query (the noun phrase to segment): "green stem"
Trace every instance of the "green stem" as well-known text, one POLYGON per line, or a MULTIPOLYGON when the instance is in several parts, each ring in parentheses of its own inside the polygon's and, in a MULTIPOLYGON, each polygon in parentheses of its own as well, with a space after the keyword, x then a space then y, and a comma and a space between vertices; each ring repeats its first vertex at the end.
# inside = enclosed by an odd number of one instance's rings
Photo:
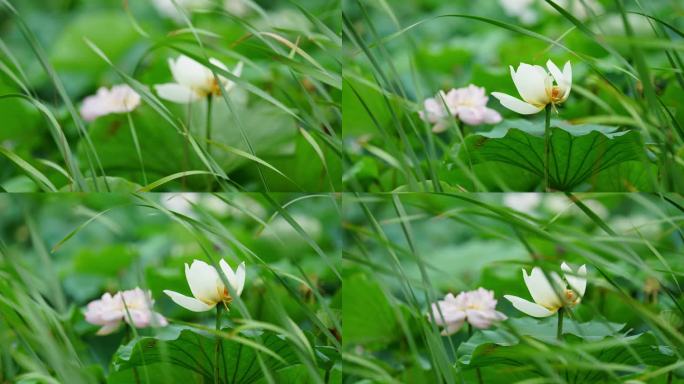
POLYGON ((557 333, 557 340, 562 340, 563 323, 563 319, 564 311, 561 307, 558 311, 557 333))
POLYGON ((550 191, 549 175, 550 157, 550 124, 552 104, 547 104, 545 110, 546 115, 545 119, 544 142, 544 183, 545 191, 550 191))
MULTIPOLYGON (((211 157, 211 150, 212 128, 212 119, 213 95, 209 94, 207 98, 207 108, 205 134, 206 148, 208 156, 211 157)), ((212 187, 212 178, 210 174, 207 181, 207 191, 211 193, 212 187)))
MULTIPOLYGON (((483 384, 484 383, 481 372, 479 367, 477 368, 476 369, 476 373, 478 381, 479 384, 483 384)), ((469 339, 472 337, 473 333, 473 328, 471 324, 469 322, 468 324, 468 335, 469 339)))
MULTIPOLYGON (((220 384, 220 367, 219 362, 220 358, 221 338, 218 334, 216 340, 214 354, 214 384, 220 384)), ((217 304, 216 309, 216 323, 215 327, 216 331, 221 331, 221 306, 217 304)))
MULTIPOLYGON (((132 329, 132 326, 126 323, 125 328, 125 343, 129 343, 132 339, 133 337, 131 333, 132 329)), ((136 384, 141 384, 139 374, 136 367, 134 366, 133 365, 132 370, 132 371, 134 378, 136 384)))
POLYGON ((207 98, 207 102, 206 127, 205 131, 206 137, 206 149, 210 157, 211 155, 211 147, 210 143, 212 138, 212 115, 213 95, 209 94, 207 98))

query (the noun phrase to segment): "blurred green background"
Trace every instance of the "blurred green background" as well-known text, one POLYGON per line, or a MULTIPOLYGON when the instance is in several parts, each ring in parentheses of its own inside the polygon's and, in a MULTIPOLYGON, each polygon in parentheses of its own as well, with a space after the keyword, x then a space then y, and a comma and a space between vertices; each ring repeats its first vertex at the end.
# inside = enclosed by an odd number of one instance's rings
MULTIPOLYGON (((327 345, 320 326, 334 327, 329 315, 341 316, 340 292, 341 283, 336 274, 341 255, 341 236, 336 197, 332 195, 306 196, 291 194, 237 194, 221 195, 199 194, 157 194, 135 195, 111 194, 9 195, 0 195, 0 272, 5 283, 0 287, 7 300, 0 310, 0 329, 3 379, 11 380, 14 374, 42 370, 33 366, 31 350, 21 345, 23 329, 7 329, 13 312, 10 302, 24 291, 33 298, 18 305, 30 308, 45 300, 59 318, 85 365, 101 376, 104 371, 115 371, 109 365, 113 355, 125 337, 123 329, 109 336, 95 336, 98 327, 84 321, 83 310, 88 302, 100 298, 103 293, 142 287, 151 290, 156 310, 173 321, 187 321, 213 328, 213 313, 193 313, 175 304, 161 291, 168 289, 190 295, 183 265, 196 259, 210 262, 205 252, 216 258, 224 258, 233 269, 244 260, 247 273, 245 288, 241 297, 253 319, 283 326, 283 315, 287 315, 314 346, 327 345)), ((227 317, 232 327, 241 314, 233 304, 227 317)), ((164 329, 138 329, 141 335, 164 334, 164 329)), ((43 340, 47 354, 53 340, 43 340)), ((23 313, 29 325, 32 314, 23 313)), ((41 356, 43 362, 51 363, 49 357, 41 356)))
MULTIPOLYGON (((235 109, 231 111, 221 99, 214 103, 213 124, 214 140, 249 153, 242 131, 251 143, 256 156, 281 170, 290 180, 262 166, 266 188, 254 162, 226 151, 216 150, 213 154, 218 164, 246 190, 307 191, 329 190, 339 183, 340 166, 325 139, 333 140, 340 132, 341 119, 334 104, 342 92, 336 88, 312 83, 310 69, 297 56, 287 63, 261 40, 252 36, 248 27, 255 31, 275 33, 295 43, 328 71, 339 73, 338 47, 321 33, 312 20, 323 23, 332 30, 339 30, 339 2, 334 0, 271 1, 223 0, 178 1, 188 6, 189 15, 210 57, 215 57, 232 69, 240 60, 246 63, 242 79, 294 111, 301 118, 299 123, 281 108, 239 88, 229 93, 235 109), (299 132, 300 128, 309 130, 319 144, 326 159, 329 175, 321 161, 309 161, 318 154, 299 132), (313 20, 300 10, 306 10, 313 20)), ((169 0, 130 1, 112 0, 44 0, 38 1, 10 1, 37 40, 77 109, 83 98, 96 92, 99 87, 125 83, 111 66, 89 48, 83 39, 89 39, 121 70, 152 89, 153 84, 173 82, 167 60, 179 56, 172 46, 199 53, 196 40, 169 0)), ((88 168, 88 152, 84 141, 33 48, 22 35, 18 19, 3 4, 0 8, 0 61, 31 90, 33 96, 47 104, 61 126, 84 171, 88 168)), ((70 182, 44 161, 51 161, 64 166, 42 115, 26 101, 2 98, 0 102, 0 145, 29 162, 60 188, 70 182)), ((139 139, 149 182, 177 172, 206 168, 178 132, 144 101, 132 114, 139 139)), ((122 178, 113 185, 120 191, 129 191, 145 185, 126 114, 105 116, 86 126, 107 176, 122 178)), ((0 186, 9 191, 33 192, 38 188, 16 165, 3 156, 0 160, 0 186)), ((164 102, 170 111, 199 135, 204 126, 205 102, 183 105, 164 102)), ((206 176, 184 177, 163 186, 167 190, 206 190, 206 176)), ((22 90, 3 69, 0 73, 0 95, 17 94, 22 90)))

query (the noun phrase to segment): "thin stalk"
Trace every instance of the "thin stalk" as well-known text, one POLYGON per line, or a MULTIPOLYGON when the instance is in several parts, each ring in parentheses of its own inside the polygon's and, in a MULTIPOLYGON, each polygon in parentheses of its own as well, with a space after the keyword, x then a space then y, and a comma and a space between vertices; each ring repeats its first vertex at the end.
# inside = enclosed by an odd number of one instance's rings
MULTIPOLYGON (((133 337, 131 333, 132 327, 131 325, 127 324, 126 323, 125 331, 125 335, 124 340, 125 338, 125 343, 129 343, 132 339, 133 337)), ((132 370, 132 371, 134 378, 136 384, 141 384, 139 374, 136 367, 134 366, 133 365, 132 370)))
MULTIPOLYGON (((484 382, 481 372, 479 367, 477 368, 476 369, 476 374, 478 381, 479 384, 483 384, 484 382)), ((472 336, 473 332, 473 328, 471 324, 469 322, 468 324, 468 332, 469 340, 472 336)))
POLYGON ((557 333, 557 340, 562 340, 563 320, 564 311, 562 307, 558 311, 557 333))
POLYGON ((130 113, 131 112, 127 113, 127 117, 132 137, 133 142, 136 152, 141 169, 143 180, 143 185, 148 185, 148 181, 145 168, 137 133, 133 120, 130 113))
POLYGON ((550 157, 550 126, 551 112, 552 104, 547 104, 545 110, 546 115, 545 119, 544 142, 544 181, 545 191, 550 191, 549 175, 550 157))
MULTIPOLYGON (((207 106, 205 134, 206 149, 209 158, 211 158, 211 150, 212 128, 212 115, 213 99, 213 95, 209 94, 207 98, 207 106)), ((207 182, 207 191, 211 191, 212 187, 212 178, 210 175, 207 182)))
POLYGON ((212 117, 213 95, 209 94, 207 98, 207 102, 206 125, 205 133, 206 135, 206 149, 210 157, 211 155, 211 151, 210 144, 212 137, 212 117))
MULTIPOLYGON (((219 365, 220 355, 221 341, 221 337, 217 335, 216 340, 214 354, 214 384, 220 384, 220 370, 219 365)), ((215 327, 216 331, 220 331, 221 321, 221 306, 217 304, 216 309, 216 323, 215 327)))

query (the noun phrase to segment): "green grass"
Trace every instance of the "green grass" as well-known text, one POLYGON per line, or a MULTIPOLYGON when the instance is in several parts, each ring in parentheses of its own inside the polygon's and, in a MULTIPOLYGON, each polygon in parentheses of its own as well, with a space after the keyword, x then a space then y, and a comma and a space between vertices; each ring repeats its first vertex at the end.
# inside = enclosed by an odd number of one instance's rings
POLYGON ((0 9, 5 16, 0 43, 4 55, 0 63, 0 109, 13 115, 4 128, 1 185, 8 192, 54 191, 159 191, 170 190, 235 191, 284 191, 307 192, 340 190, 341 117, 340 38, 336 31, 339 7, 338 1, 310 0, 299 2, 252 3, 252 10, 240 17, 223 10, 218 1, 193 12, 178 7, 181 18, 175 21, 160 15, 150 2, 139 4, 109 0, 78 4, 69 1, 55 0, 39 5, 3 0, 0 9), (209 120, 206 113, 208 103, 204 100, 185 106, 161 100, 152 85, 173 81, 166 59, 185 54, 238 84, 236 88, 215 98, 209 120), (81 100, 100 87, 126 83, 142 96, 142 105, 130 113, 105 116, 90 123, 84 121, 78 111, 81 100), (244 75, 238 78, 207 61, 214 56, 232 68, 239 60, 245 63, 244 75))
POLYGON ((682 285, 682 202, 680 197, 633 194, 539 194, 530 208, 522 212, 504 205, 503 200, 522 208, 520 195, 490 194, 423 194, 345 195, 343 223, 345 238, 343 307, 345 343, 345 371, 349 382, 356 382, 477 383, 477 369, 485 383, 540 382, 578 383, 593 382, 633 382, 665 383, 684 381, 682 363, 684 315, 682 285), (563 341, 556 340, 556 317, 535 320, 512 307, 503 294, 530 298, 520 272, 535 265, 556 272, 563 260, 577 267, 585 263, 589 269, 587 294, 565 319, 563 341), (493 291, 498 301, 497 308, 509 318, 485 330, 474 330, 471 336, 465 328, 446 338, 427 316, 429 305, 447 294, 476 289, 480 286, 493 291))
MULTIPOLYGON (((362 192, 399 191, 531 191, 544 189, 545 166, 529 168, 515 163, 520 158, 533 158, 537 149, 532 145, 521 146, 515 158, 503 153, 512 149, 509 141, 494 139, 486 133, 521 130, 530 141, 542 136, 544 125, 543 113, 526 117, 507 110, 492 96, 488 106, 501 112, 504 120, 494 127, 483 125, 460 129, 454 118, 446 133, 435 134, 430 131, 431 125, 420 120, 418 112, 423 110, 423 100, 442 90, 464 87, 470 84, 485 87, 488 94, 495 91, 517 95, 507 68, 523 62, 542 65, 549 59, 561 64, 569 60, 573 67, 573 92, 552 119, 570 123, 563 128, 564 134, 580 137, 590 130, 601 132, 611 128, 620 134, 637 133, 638 138, 628 140, 634 147, 629 158, 618 159, 614 154, 600 147, 573 148, 565 138, 551 148, 551 154, 564 162, 588 156, 591 171, 571 183, 552 183, 552 189, 561 191, 632 192, 636 191, 657 192, 682 191, 684 132, 681 125, 683 89, 681 51, 683 25, 677 15, 682 6, 675 1, 599 1, 601 9, 580 20, 577 13, 562 7, 550 0, 532 5, 538 20, 527 24, 507 15, 497 1, 481 3, 466 2, 410 1, 399 4, 382 1, 365 2, 350 0, 343 5, 344 58, 343 135, 345 142, 345 189, 362 192), (497 153, 481 152, 482 143, 489 141, 497 153)), ((585 8, 585 1, 576 1, 575 7, 585 8)))
POLYGON ((3 237, 0 252, 0 273, 3 277, 0 287, 0 330, 2 337, 0 379, 4 382, 135 383, 160 383, 183 379, 192 382, 213 382, 213 354, 215 337, 222 343, 218 383, 339 382, 341 376, 340 347, 341 316, 338 274, 340 234, 332 223, 338 222, 338 202, 334 196, 263 195, 259 194, 176 194, 90 194, 80 196, 1 195, 3 237), (214 312, 194 313, 177 306, 161 292, 166 289, 189 292, 182 265, 197 258, 215 266, 222 257, 233 267, 243 260, 247 267, 246 286, 241 296, 233 295, 230 311, 224 314, 220 333, 213 328, 214 312), (123 330, 108 336, 94 336, 99 327, 86 323, 83 312, 87 303, 105 293, 137 287, 151 290, 156 310, 169 319, 169 327, 123 330), (289 252, 282 249, 282 243, 288 244, 289 252))

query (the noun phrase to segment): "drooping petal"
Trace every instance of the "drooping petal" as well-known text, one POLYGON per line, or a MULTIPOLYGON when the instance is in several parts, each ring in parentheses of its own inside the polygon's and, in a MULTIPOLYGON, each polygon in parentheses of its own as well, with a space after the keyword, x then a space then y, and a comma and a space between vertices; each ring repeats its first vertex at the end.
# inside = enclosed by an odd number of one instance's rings
POLYGON ((199 300, 208 303, 218 302, 222 300, 220 294, 223 290, 222 287, 218 287, 220 279, 216 269, 208 264, 200 260, 194 260, 190 266, 185 265, 185 272, 189 287, 194 297, 199 300))
POLYGON ((514 97, 503 93, 497 92, 493 92, 491 95, 498 99, 503 106, 515 112, 526 115, 537 113, 543 109, 543 107, 538 107, 518 99, 514 97))
POLYGON ((466 317, 466 315, 464 311, 453 303, 447 300, 443 300, 436 303, 433 303, 431 308, 432 312, 433 321, 438 325, 445 326, 449 324, 456 323, 463 323, 466 317))
POLYGON ((466 321, 461 321, 454 323, 450 323, 442 330, 441 335, 444 336, 448 336, 455 333, 462 328, 462 327, 465 322, 466 321))
POLYGON ((552 315, 557 311, 552 311, 537 304, 526 300, 516 296, 510 295, 506 295, 503 297, 510 301, 513 306, 520 311, 530 316, 537 317, 547 317, 552 315))
POLYGON ((114 332, 119 328, 120 324, 120 322, 112 322, 114 323, 107 324, 100 328, 96 333, 97 335, 102 336, 110 334, 114 332))
POLYGON ((548 104, 549 100, 546 90, 546 81, 548 76, 546 71, 542 67, 529 65, 525 63, 521 63, 515 72, 511 66, 510 68, 512 77, 515 85, 521 97, 524 101, 533 105, 544 105, 548 104))
POLYGON ((179 84, 173 83, 168 83, 164 84, 155 85, 155 88, 159 96, 164 99, 175 103, 186 104, 199 100, 203 97, 201 95, 190 88, 179 84))
POLYGON ((562 302, 558 294, 558 290, 554 288, 542 269, 538 267, 534 267, 528 277, 526 270, 523 269, 523 277, 526 285, 532 297, 537 304, 550 309, 562 306, 562 302))
POLYGON ((173 300, 177 304, 182 307, 194 312, 202 312, 210 310, 216 306, 214 305, 209 305, 203 302, 191 297, 186 296, 176 292, 168 290, 162 291, 173 300))
POLYGON ((461 121, 468 125, 481 125, 484 121, 484 108, 465 107, 461 107, 458 111, 458 116, 461 121))
POLYGON ((494 110, 489 108, 485 108, 484 118, 484 122, 487 124, 496 124, 502 121, 502 117, 498 112, 494 110))
POLYGON ((432 128, 432 132, 435 133, 440 133, 445 131, 448 129, 448 125, 446 121, 439 121, 441 122, 437 122, 432 128))
POLYGON ((583 297, 586 289, 586 285, 587 281, 586 276, 586 265, 582 265, 575 273, 564 261, 561 266, 561 268, 564 272, 564 275, 568 283, 575 292, 581 297, 583 297))

